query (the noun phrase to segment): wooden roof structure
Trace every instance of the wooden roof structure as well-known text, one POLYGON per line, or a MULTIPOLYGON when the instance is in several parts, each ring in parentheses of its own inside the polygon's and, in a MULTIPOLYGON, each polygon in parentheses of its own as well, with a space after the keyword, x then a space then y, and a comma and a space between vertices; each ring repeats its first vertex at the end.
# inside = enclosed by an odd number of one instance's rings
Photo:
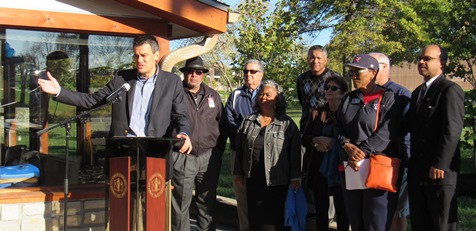
POLYGON ((25 29, 66 32, 87 33, 109 35, 125 35, 152 34, 167 40, 224 33, 230 18, 230 13, 227 5, 215 0, 79 0, 14 0, 14 1, 0 1, 0 27, 15 29, 25 29))

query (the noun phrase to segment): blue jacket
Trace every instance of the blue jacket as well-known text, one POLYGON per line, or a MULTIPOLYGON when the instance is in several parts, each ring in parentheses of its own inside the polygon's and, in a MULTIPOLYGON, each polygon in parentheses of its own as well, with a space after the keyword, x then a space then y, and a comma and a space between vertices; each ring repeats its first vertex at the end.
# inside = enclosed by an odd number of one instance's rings
POLYGON ((303 189, 299 187, 296 191, 289 187, 285 203, 285 226, 291 227, 291 231, 302 231, 306 230, 306 226, 307 206, 306 198, 303 189))
MULTIPOLYGON (((238 128, 243 120, 245 118, 254 112, 253 107, 254 104, 252 94, 247 86, 243 85, 242 87, 238 88, 232 92, 228 98, 225 106, 226 120, 228 136, 230 137, 230 146, 232 150, 236 150, 235 147, 235 141, 238 128)), ((257 91, 260 89, 258 88, 253 91, 257 91)))
MULTIPOLYGON (((401 107, 403 111, 402 114, 402 119, 409 110, 410 99, 411 97, 411 92, 406 88, 390 80, 382 86, 389 89, 395 92, 398 97, 400 101, 401 107)), ((407 166, 408 159, 410 158, 410 133, 402 129, 401 133, 399 137, 399 156, 402 161, 402 166, 407 166)))

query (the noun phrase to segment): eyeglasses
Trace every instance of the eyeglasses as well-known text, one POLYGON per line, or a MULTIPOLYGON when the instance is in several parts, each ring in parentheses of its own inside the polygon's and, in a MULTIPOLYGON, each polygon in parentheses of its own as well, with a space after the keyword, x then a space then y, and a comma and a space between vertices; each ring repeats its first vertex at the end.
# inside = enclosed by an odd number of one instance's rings
POLYGON ((417 57, 418 61, 423 60, 424 62, 428 62, 435 59, 440 59, 439 57, 435 57, 425 56, 421 57, 423 56, 419 56, 417 57))
POLYGON ((325 92, 326 91, 330 89, 332 91, 336 91, 342 88, 338 87, 339 86, 331 86, 327 85, 325 86, 324 87, 325 92))
POLYGON ((361 70, 350 69, 350 71, 349 69, 347 73, 349 77, 350 76, 357 76, 364 72, 369 71, 369 69, 359 69, 361 70))
POLYGON ((256 74, 256 73, 261 71, 257 70, 250 70, 244 69, 243 72, 245 74, 249 73, 252 74, 256 74))
POLYGON ((187 74, 191 74, 195 73, 196 75, 200 76, 205 72, 201 70, 187 69, 186 72, 187 74))

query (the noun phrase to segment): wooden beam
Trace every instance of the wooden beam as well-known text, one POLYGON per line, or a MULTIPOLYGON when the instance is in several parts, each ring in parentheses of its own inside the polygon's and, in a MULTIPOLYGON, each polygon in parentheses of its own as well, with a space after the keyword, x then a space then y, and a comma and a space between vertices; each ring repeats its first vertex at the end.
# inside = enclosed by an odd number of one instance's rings
POLYGON ((110 17, 95 15, 43 11, 8 8, 0 8, 0 26, 8 26, 8 28, 29 29, 38 29, 52 31, 57 31, 83 33, 103 34, 126 35, 151 34, 167 38, 167 22, 160 20, 114 17, 110 17))
POLYGON ((228 17, 228 12, 218 9, 195 0, 159 0, 161 1, 153 0, 116 0, 116 1, 147 12, 184 27, 193 29, 204 34, 214 34, 226 32, 228 17))
POLYGON ((165 39, 157 36, 155 36, 156 39, 159 45, 159 60, 160 60, 166 55, 170 53, 170 40, 165 39))

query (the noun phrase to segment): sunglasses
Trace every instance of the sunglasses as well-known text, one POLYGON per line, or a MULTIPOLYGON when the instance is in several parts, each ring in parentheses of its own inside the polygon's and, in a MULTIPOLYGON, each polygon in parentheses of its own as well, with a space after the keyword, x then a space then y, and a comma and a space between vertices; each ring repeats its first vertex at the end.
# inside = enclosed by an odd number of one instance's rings
POLYGON ((187 69, 186 72, 187 74, 191 74, 195 73, 195 74, 200 76, 205 72, 201 70, 187 69))
POLYGON ((350 69, 350 71, 349 69, 347 73, 349 77, 350 76, 358 76, 362 73, 370 70, 368 69, 362 69, 358 70, 350 69))
POLYGON ((261 71, 257 70, 250 70, 244 69, 243 72, 245 74, 249 73, 252 74, 256 74, 256 73, 261 71))
POLYGON ((435 59, 439 59, 441 58, 426 56, 418 56, 417 59, 418 61, 423 60, 424 62, 428 62, 435 59))
POLYGON ((326 91, 330 89, 332 91, 336 91, 340 89, 340 87, 335 86, 331 86, 327 85, 325 86, 324 87, 325 92, 326 91))

